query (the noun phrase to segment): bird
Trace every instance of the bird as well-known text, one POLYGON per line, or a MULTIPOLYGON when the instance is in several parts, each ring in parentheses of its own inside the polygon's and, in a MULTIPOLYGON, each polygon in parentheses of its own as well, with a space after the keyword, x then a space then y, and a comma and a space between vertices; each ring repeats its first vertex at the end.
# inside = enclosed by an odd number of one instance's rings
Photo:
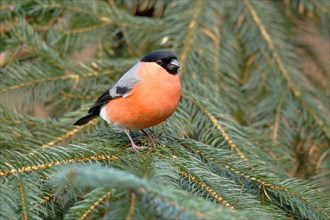
POLYGON ((130 131, 137 131, 141 130, 147 137, 150 141, 148 134, 144 129, 160 124, 171 116, 175 111, 179 103, 181 95, 181 88, 180 75, 178 71, 180 64, 176 55, 171 52, 165 51, 155 51, 145 56, 141 59, 132 67, 109 89, 104 92, 88 110, 88 114, 74 123, 74 125, 82 125, 99 116, 108 123, 113 125, 122 129, 129 139, 133 150, 139 151, 147 148, 144 146, 137 146, 130 135, 130 131))

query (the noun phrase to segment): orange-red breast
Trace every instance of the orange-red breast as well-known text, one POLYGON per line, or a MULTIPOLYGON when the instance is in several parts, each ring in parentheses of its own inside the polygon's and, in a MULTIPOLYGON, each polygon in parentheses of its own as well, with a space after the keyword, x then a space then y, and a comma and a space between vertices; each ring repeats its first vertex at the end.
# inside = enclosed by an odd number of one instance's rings
POLYGON ((132 148, 137 151, 145 148, 140 147, 135 144, 130 136, 129 130, 141 130, 159 124, 171 116, 176 110, 181 94, 181 87, 179 73, 178 75, 179 63, 178 58, 171 52, 158 51, 148 54, 139 61, 121 77, 117 83, 108 90, 104 92, 90 108, 87 115, 76 122, 75 125, 82 125, 99 116, 109 123, 124 129, 131 142, 132 148))

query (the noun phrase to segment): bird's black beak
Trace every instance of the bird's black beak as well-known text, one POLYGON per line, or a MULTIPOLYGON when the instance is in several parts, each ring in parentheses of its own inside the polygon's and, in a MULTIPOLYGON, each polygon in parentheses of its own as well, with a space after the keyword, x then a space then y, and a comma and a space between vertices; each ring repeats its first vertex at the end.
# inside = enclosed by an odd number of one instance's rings
POLYGON ((176 59, 172 59, 168 64, 165 69, 171 74, 173 75, 177 74, 178 70, 180 66, 179 61, 176 59))
POLYGON ((167 68, 166 68, 169 73, 173 74, 177 73, 179 68, 180 68, 180 64, 178 60, 176 59, 172 59, 170 63, 168 65, 167 63, 167 68))
POLYGON ((175 68, 178 69, 180 66, 180 64, 178 60, 176 59, 172 59, 170 63, 169 64, 175 68))

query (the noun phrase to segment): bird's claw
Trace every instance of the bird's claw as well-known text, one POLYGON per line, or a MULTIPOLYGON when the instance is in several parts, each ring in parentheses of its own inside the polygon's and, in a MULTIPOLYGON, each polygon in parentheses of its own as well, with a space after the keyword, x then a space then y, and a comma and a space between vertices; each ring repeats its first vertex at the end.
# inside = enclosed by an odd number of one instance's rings
POLYGON ((149 146, 156 144, 156 140, 151 137, 146 131, 142 129, 142 131, 144 134, 149 146))
POLYGON ((133 146, 129 149, 135 150, 133 151, 139 152, 144 150, 148 148, 149 147, 143 146, 131 145, 133 146))

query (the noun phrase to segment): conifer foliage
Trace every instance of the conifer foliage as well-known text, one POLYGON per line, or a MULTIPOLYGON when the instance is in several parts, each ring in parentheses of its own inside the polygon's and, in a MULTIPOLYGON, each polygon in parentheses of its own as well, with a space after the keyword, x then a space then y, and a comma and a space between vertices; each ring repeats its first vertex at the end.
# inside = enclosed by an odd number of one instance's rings
MULTIPOLYGON (((329 219, 330 140, 329 115, 329 68, 310 44, 298 40, 302 33, 301 24, 308 24, 317 34, 328 40, 329 20, 329 1, 317 0, 274 1, 156 0, 137 1, 127 0, 73 0, 1 1, 1 51, 0 55, 1 75, 1 106, 0 219, 247 219, 329 219), (160 49, 173 51, 178 55, 181 65, 180 71, 183 87, 183 94, 177 112, 165 123, 146 130, 155 138, 156 143, 140 153, 129 150, 129 142, 124 133, 98 119, 80 127, 71 125, 84 114, 93 101, 114 83, 126 70, 147 53, 160 49), (302 57, 307 57, 315 69, 301 68, 302 57)), ((133 138, 137 143, 146 144, 141 132, 133 132, 133 138)))

